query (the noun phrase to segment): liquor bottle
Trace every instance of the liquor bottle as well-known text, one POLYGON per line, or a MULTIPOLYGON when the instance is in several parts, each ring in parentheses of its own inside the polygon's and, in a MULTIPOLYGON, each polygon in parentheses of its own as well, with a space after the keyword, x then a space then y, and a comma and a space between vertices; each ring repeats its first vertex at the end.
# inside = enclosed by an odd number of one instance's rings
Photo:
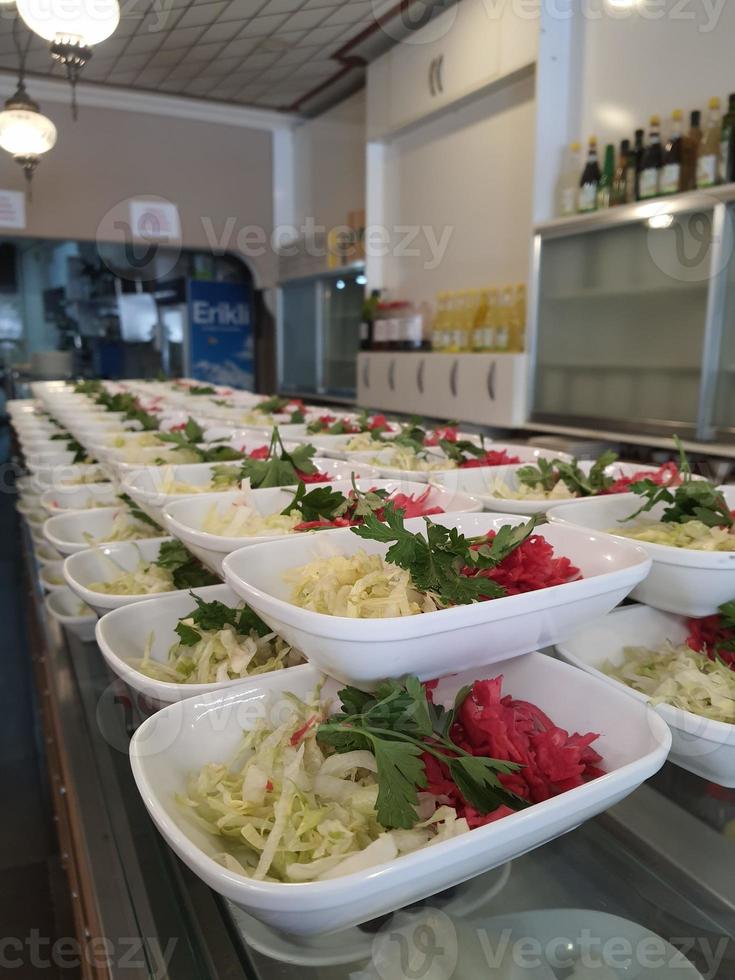
POLYGON ((721 132, 722 128, 719 98, 713 97, 709 102, 709 114, 707 124, 701 136, 697 166, 697 188, 706 188, 714 186, 721 182, 721 132))
POLYGON ((573 142, 566 151, 564 163, 559 183, 559 215, 568 216, 575 214, 577 210, 577 202, 579 187, 579 181, 582 168, 581 157, 581 143, 573 142))
POLYGON ((597 194, 597 209, 605 209, 609 208, 611 201, 612 190, 615 173, 615 149, 613 144, 608 144, 606 148, 604 164, 598 185, 597 194))
POLYGON ((691 112, 689 133, 683 137, 682 154, 682 189, 686 191, 697 189, 697 161, 702 134, 701 129, 701 113, 698 109, 691 112))
POLYGON ((683 190, 682 181, 683 170, 682 165, 683 142, 682 133, 683 112, 677 108, 672 114, 672 131, 663 153, 663 164, 661 175, 660 194, 665 195, 671 195, 683 190))
POLYGON ((360 350, 371 350, 374 342, 374 329, 375 317, 380 299, 380 290, 375 289, 371 291, 370 296, 365 298, 362 309, 360 329, 360 350))
POLYGON ((649 144, 644 151, 639 178, 639 199, 643 200, 657 197, 660 191, 660 183, 663 155, 660 137, 660 117, 655 115, 651 117, 650 124, 649 144))
POLYGON ((721 172, 722 180, 727 183, 732 182, 735 178, 735 94, 730 94, 728 111, 723 118, 721 132, 721 172))
POLYGON ((645 151, 644 140, 645 132, 642 128, 635 131, 635 142, 632 154, 631 181, 628 188, 628 201, 636 201, 640 199, 640 175, 645 151))
POLYGON ((597 150, 597 137, 591 136, 589 140, 588 158, 579 182, 578 211, 582 213, 594 211, 597 206, 597 193, 601 174, 598 161, 597 150))
POLYGON ((629 176, 631 169, 631 156, 630 141, 626 139, 621 141, 617 167, 616 167, 611 197, 611 206, 618 206, 627 202, 628 198, 628 186, 629 176))

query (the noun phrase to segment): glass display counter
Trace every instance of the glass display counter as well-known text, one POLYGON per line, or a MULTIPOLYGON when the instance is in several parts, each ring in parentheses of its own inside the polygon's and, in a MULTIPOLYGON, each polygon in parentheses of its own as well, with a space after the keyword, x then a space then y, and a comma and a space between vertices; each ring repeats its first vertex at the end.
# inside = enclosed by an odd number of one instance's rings
POLYGON ((29 631, 37 674, 55 800, 64 802, 64 815, 59 824, 81 942, 89 952, 86 976, 142 980, 438 980, 489 977, 542 980, 618 980, 636 978, 731 980, 735 975, 735 791, 716 786, 669 765, 634 794, 598 818, 516 860, 405 910, 342 932, 306 940, 277 934, 210 890, 176 858, 155 829, 136 790, 126 753, 129 737, 143 716, 131 693, 108 670, 94 642, 82 642, 47 619, 30 549, 26 549, 29 631))

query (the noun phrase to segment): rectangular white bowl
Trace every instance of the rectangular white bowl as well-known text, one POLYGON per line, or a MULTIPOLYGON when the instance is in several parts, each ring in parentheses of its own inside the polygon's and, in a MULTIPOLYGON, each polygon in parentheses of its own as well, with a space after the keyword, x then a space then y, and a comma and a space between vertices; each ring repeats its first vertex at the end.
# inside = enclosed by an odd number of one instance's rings
MULTIPOLYGON (((225 556, 240 548, 272 541, 279 541, 292 536, 288 534, 272 534, 256 536, 225 536, 202 531, 202 525, 213 504, 223 515, 232 504, 250 501, 261 515, 277 514, 283 511, 294 498, 295 490, 286 488, 268 488, 251 491, 247 494, 240 491, 193 496, 168 503, 163 511, 162 520, 167 531, 181 540, 218 574, 222 575, 222 561, 225 556)), ((479 512, 483 507, 477 498, 436 487, 431 489, 428 507, 439 506, 447 513, 479 512)), ((384 489, 390 494, 403 493, 417 496, 427 491, 426 484, 386 480, 361 479, 355 482, 359 490, 367 491, 372 488, 384 489)), ((326 485, 345 495, 352 489, 352 481, 337 481, 326 485)), ((323 528, 318 534, 331 533, 323 528)))
POLYGON ((70 555, 64 562, 63 572, 66 582, 81 600, 92 607, 99 616, 112 609, 149 599, 176 594, 185 594, 189 590, 174 590, 154 595, 133 595, 107 594, 89 590, 88 585, 93 582, 112 581, 119 573, 111 563, 110 559, 127 571, 133 571, 138 565, 141 559, 150 562, 157 558, 160 545, 172 538, 145 539, 137 542, 124 542, 93 548, 70 555))
MULTIPOLYGON (((421 482, 441 482, 444 486, 460 488, 460 483, 452 484, 452 479, 461 480, 457 475, 465 472, 457 467, 428 471, 403 470, 390 465, 392 450, 389 445, 384 450, 349 454, 352 462, 364 462, 374 466, 381 477, 391 479, 409 479, 421 482)), ((540 458, 568 458, 562 453, 554 453, 549 450, 524 444, 515 444, 499 441, 487 444, 487 449, 498 452, 505 451, 510 455, 518 457, 522 463, 530 463, 540 458)), ((498 467, 471 467, 472 471, 484 473, 488 478, 497 471, 498 467)), ((445 455, 439 447, 428 447, 428 451, 442 459, 445 455)))
MULTIPOLYGON (((617 689, 622 690, 644 703, 648 703, 648 697, 604 673, 600 667, 607 661, 619 666, 624 660, 623 649, 630 646, 656 648, 668 640, 677 645, 684 643, 688 634, 685 617, 671 614, 643 605, 634 605, 616 610, 588 625, 557 646, 558 652, 566 661, 599 678, 617 689)), ((735 725, 712 720, 668 704, 660 704, 655 709, 672 729, 671 762, 695 774, 724 786, 735 787, 735 725)))
MULTIPOLYGON (((289 601, 291 586, 283 580, 283 573, 326 554, 354 554, 361 549, 370 554, 386 555, 387 545, 363 539, 346 529, 310 536, 299 536, 235 551, 223 560, 224 579, 271 626, 325 672, 346 682, 368 685, 382 678, 416 673, 422 680, 481 666, 560 641, 584 623, 612 609, 647 574, 651 561, 633 544, 569 528, 545 526, 537 531, 551 543, 557 556, 568 556, 585 577, 581 580, 532 592, 413 616, 370 619, 331 616, 299 608, 289 601)), ((468 537, 509 524, 523 523, 525 518, 475 513, 435 516, 435 523, 457 528, 468 537)), ((407 530, 425 532, 423 518, 406 520, 407 530)))
MULTIPOLYGON (((721 604, 735 597, 735 552, 705 552, 636 540, 653 561, 649 576, 631 593, 631 597, 651 606, 681 615, 700 617, 714 614, 721 604)), ((643 501, 635 493, 611 496, 577 501, 548 509, 548 519, 555 524, 573 526, 597 532, 604 532, 619 541, 632 541, 613 533, 620 521, 639 509, 643 501)), ((658 521, 665 505, 660 504, 649 513, 640 515, 635 521, 658 521)), ((735 508, 735 486, 722 487, 729 508, 735 508)))
POLYGON ((64 559, 57 560, 41 565, 38 576, 40 584, 45 592, 49 592, 54 591, 60 588, 64 589, 68 587, 63 576, 63 567, 64 559), (58 579, 58 581, 52 581, 52 579, 58 579))
POLYGON ((48 489, 84 485, 72 482, 80 478, 92 476, 95 482, 102 482, 108 479, 108 474, 97 464, 76 464, 58 465, 40 467, 31 472, 30 478, 32 485, 42 492, 48 489))
MULTIPOLYGON (((231 465, 237 468, 239 464, 235 463, 217 464, 182 464, 166 467, 132 467, 121 474, 122 489, 126 493, 155 519, 161 519, 164 507, 169 503, 193 496, 192 492, 180 493, 165 492, 165 478, 167 472, 172 475, 174 480, 198 486, 206 487, 210 483, 214 465, 231 465)), ((358 467, 342 461, 315 456, 312 461, 319 471, 325 473, 332 478, 331 482, 338 480, 350 480, 353 474, 369 478, 377 476, 375 469, 370 466, 362 465, 358 467)), ((232 492, 229 489, 221 492, 232 492)), ((213 493, 207 490, 202 492, 213 493)))
MULTIPOLYGON (((520 500, 498 497, 490 491, 495 481, 501 481, 514 491, 518 486, 517 471, 528 463, 524 463, 492 468, 472 468, 453 471, 430 477, 429 482, 456 488, 475 495, 482 501, 485 509, 497 512, 531 515, 544 513, 554 507, 566 506, 584 498, 577 498, 546 500, 520 500)), ((658 467, 648 467, 644 464, 621 462, 616 462, 605 469, 606 474, 616 479, 622 476, 630 476, 642 472, 654 472, 658 467)), ((578 463, 583 473, 589 473, 594 461, 583 460, 578 463)), ((562 458, 563 454, 557 454, 554 458, 562 458)))
MULTIPOLYGON (((274 928, 306 936, 339 929, 373 918, 470 879, 551 840, 620 801, 661 767, 669 750, 671 735, 664 721, 649 708, 591 676, 541 654, 530 653, 487 669, 445 678, 439 685, 434 699, 448 704, 463 684, 503 673, 504 693, 533 702, 569 731, 601 733, 595 746, 602 755, 606 774, 584 785, 458 837, 363 871, 327 881, 300 884, 257 882, 227 870, 211 856, 222 849, 220 842, 184 819, 174 794, 185 792, 187 775, 207 763, 232 759, 245 728, 251 727, 279 690, 307 697, 320 677, 316 670, 284 671, 272 676, 269 691, 264 691, 256 678, 228 691, 193 698, 171 705, 140 726, 130 744, 131 764, 138 788, 152 818, 172 849, 204 883, 274 928)), ((330 698, 338 687, 330 682, 323 695, 330 698)))
POLYGON ((158 533, 146 534, 147 530, 155 533, 155 529, 131 515, 124 503, 117 506, 58 514, 47 519, 43 525, 43 533, 49 544, 63 554, 68 555, 94 547, 98 547, 111 542, 109 538, 114 523, 121 513, 126 516, 127 523, 140 531, 140 538, 130 538, 134 540, 164 536, 165 532, 161 528, 158 533), (94 541, 90 541, 85 535, 89 535, 94 541))
POLYGON ((52 590, 46 597, 45 604, 47 609, 51 616, 63 627, 67 629, 81 640, 85 642, 90 642, 94 640, 97 617, 95 613, 91 611, 87 614, 79 612, 80 599, 70 588, 66 587, 52 590))
POLYGON ((110 507, 121 506, 119 494, 111 483, 90 484, 78 486, 62 487, 45 491, 40 498, 40 503, 48 514, 53 515, 97 509, 104 507, 110 507))
MULTIPOLYGON (((148 640, 152 634, 151 659, 166 664, 169 650, 178 639, 175 629, 179 619, 195 609, 197 605, 188 592, 165 593, 155 599, 146 599, 108 612, 97 622, 96 639, 108 666, 131 688, 160 707, 184 699, 246 683, 256 683, 266 688, 280 671, 258 675, 250 679, 210 683, 180 684, 156 680, 138 671, 128 661, 141 658, 148 640)), ((219 601, 234 608, 242 605, 242 599, 226 585, 215 585, 190 590, 193 594, 208 602, 219 601)), ((305 666, 287 668, 288 672, 312 669, 305 666)))

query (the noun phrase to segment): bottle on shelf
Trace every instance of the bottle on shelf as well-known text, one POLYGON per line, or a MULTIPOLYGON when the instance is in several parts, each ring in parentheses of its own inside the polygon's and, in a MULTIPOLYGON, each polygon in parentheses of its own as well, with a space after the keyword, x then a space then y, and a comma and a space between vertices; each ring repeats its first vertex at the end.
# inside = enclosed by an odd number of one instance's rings
POLYGON ((683 190, 682 181, 683 169, 682 165, 683 149, 683 138, 682 133, 683 111, 677 108, 672 114, 672 130, 663 152, 663 164, 661 172, 660 193, 664 195, 675 194, 683 190))
MULTIPOLYGON (((635 131, 635 138, 634 147, 632 153, 632 196, 629 197, 629 201, 636 201, 640 199, 640 177, 645 150, 644 140, 645 136, 645 132, 642 128, 635 131)), ((631 190, 629 185, 629 195, 631 190)))
POLYGON ((660 184, 663 155, 660 136, 660 119, 659 115, 653 115, 650 121, 649 143, 646 147, 643 155, 639 177, 639 199, 644 200, 657 197, 660 191, 660 184))
POLYGON ((721 175, 722 181, 728 183, 735 180, 735 93, 729 95, 728 112, 723 116, 721 132, 721 148, 720 152, 721 162, 721 175))
POLYGON ((706 188, 714 186, 721 181, 721 134, 722 127, 719 98, 713 97, 709 102, 709 113, 707 123, 701 137, 697 165, 697 188, 706 188))
POLYGON ((376 351, 388 350, 388 338, 389 304, 386 302, 379 302, 375 311, 375 315, 373 325, 373 345, 372 349, 376 351))
POLYGON ((418 305, 412 302, 404 302, 399 305, 397 313, 398 326, 398 349, 405 351, 420 351, 424 345, 424 318, 421 310, 418 305))
POLYGON ((597 152, 597 140, 595 136, 590 136, 587 161, 579 181, 578 212, 583 213, 595 211, 597 206, 597 195, 601 174, 597 152))
POLYGON ((582 170, 581 147, 580 142, 574 142, 567 148, 564 158, 562 171, 559 183, 559 204, 558 211, 561 216, 571 216, 577 212, 577 204, 580 174, 582 170))
POLYGON ((496 337, 496 330, 498 321, 499 299, 498 289, 495 287, 491 287, 488 293, 488 305, 483 328, 483 345, 482 349, 485 351, 491 351, 495 349, 496 337))
POLYGON ((380 290, 373 289, 368 297, 365 298, 361 312, 360 335, 360 350, 369 350, 373 349, 374 339, 374 326, 377 309, 380 301, 380 290))
POLYGON ((526 308, 526 287, 524 283, 517 283, 514 290, 513 313, 511 340, 510 349, 515 352, 523 352, 525 348, 526 308))
POLYGON ((701 114, 700 110, 693 110, 690 116, 690 130, 683 138, 682 149, 682 190, 687 191, 697 189, 697 161, 702 134, 701 129, 701 114))
POLYGON ((495 332, 495 337, 494 350, 498 352, 507 352, 510 348, 513 313, 513 287, 509 286, 505 286, 500 290, 497 324, 495 332))
POLYGON ((479 293, 479 301, 475 312, 472 331, 471 342, 471 350, 478 353, 485 350, 484 343, 484 329, 489 306, 489 289, 482 289, 479 293))
POLYGON ((628 188, 629 174, 631 169, 630 160, 631 151, 630 146, 630 142, 627 138, 621 141, 617 166, 616 166, 610 202, 611 206, 618 206, 627 202, 628 198, 628 188))
POLYGON ((448 312, 448 294, 445 290, 437 294, 437 304, 432 324, 431 339, 431 344, 432 350, 439 352, 445 349, 446 345, 446 328, 448 312))
POLYGON ((604 163, 598 184, 597 195, 597 209, 606 209, 610 207, 615 171, 615 149, 613 144, 608 144, 606 147, 604 163))
POLYGON ((475 289, 469 289, 464 292, 458 322, 458 332, 456 336, 456 351, 461 352, 467 352, 472 350, 472 336, 477 308, 479 304, 479 291, 475 289))

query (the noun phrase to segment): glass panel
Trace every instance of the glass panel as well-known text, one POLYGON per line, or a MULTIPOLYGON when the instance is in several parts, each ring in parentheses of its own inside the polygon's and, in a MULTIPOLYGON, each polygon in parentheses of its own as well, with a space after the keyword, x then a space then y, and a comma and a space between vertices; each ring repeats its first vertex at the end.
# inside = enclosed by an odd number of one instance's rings
POLYGON ((733 249, 735 245, 735 237, 733 223, 735 219, 735 205, 730 204, 727 208, 728 219, 725 224, 725 240, 723 250, 722 261, 725 268, 725 287, 723 307, 722 335, 720 353, 717 368, 717 378, 713 409, 712 424, 719 433, 730 439, 735 439, 735 359, 735 262, 733 258, 733 249))
POLYGON ((281 391, 316 392, 318 381, 317 354, 318 349, 317 336, 316 282, 312 281, 290 283, 282 288, 282 331, 281 338, 282 352, 281 369, 282 375, 278 382, 281 391))
POLYGON ((358 284, 356 275, 346 275, 338 278, 325 280, 323 287, 323 362, 322 393, 335 395, 354 396, 356 389, 356 363, 359 344, 359 329, 361 309, 364 298, 364 287, 358 284))
POLYGON ((691 431, 697 418, 701 356, 705 326, 712 232, 712 211, 659 216, 654 229, 649 221, 545 240, 542 244, 538 315, 537 366, 533 419, 581 424, 604 421, 609 429, 635 426, 637 431, 691 431))

